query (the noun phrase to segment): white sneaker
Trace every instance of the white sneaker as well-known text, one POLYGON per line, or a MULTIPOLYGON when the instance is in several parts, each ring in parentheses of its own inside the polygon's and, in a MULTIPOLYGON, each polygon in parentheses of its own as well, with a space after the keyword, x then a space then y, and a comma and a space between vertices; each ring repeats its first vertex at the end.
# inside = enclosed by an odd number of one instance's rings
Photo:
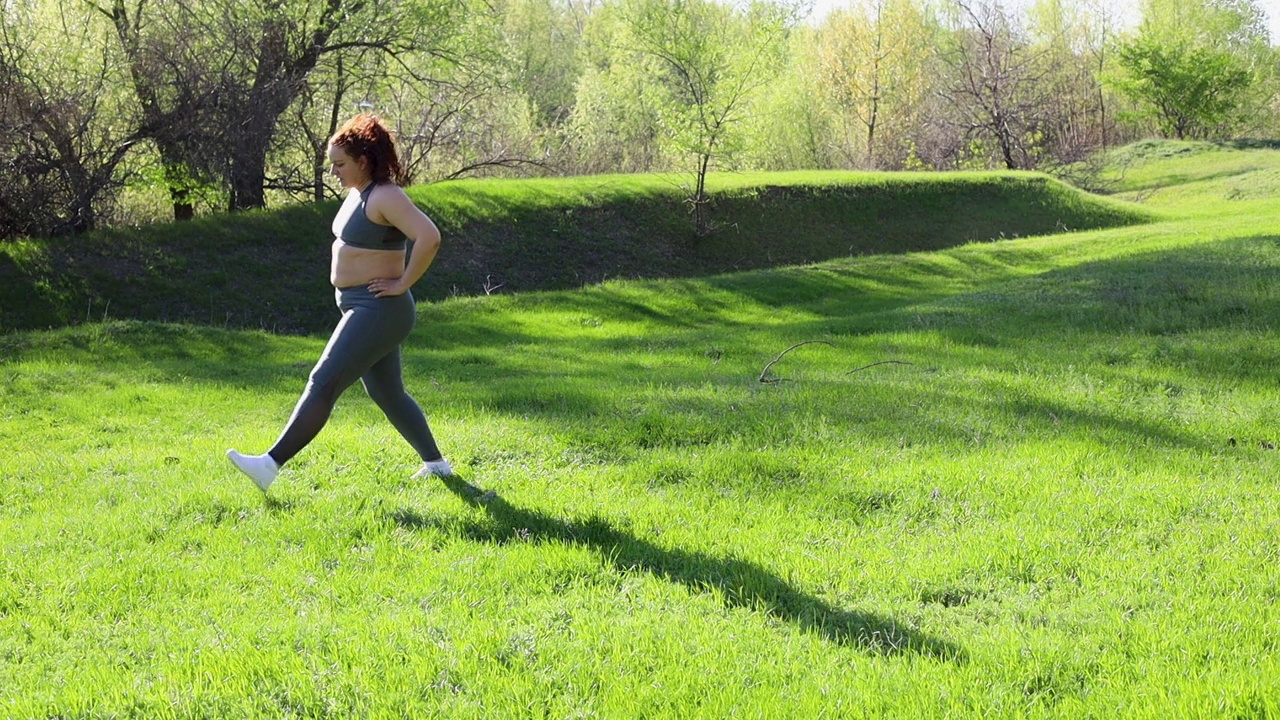
POLYGON ((250 477, 265 494, 279 472, 279 467, 269 454, 257 455, 244 455, 234 450, 228 450, 227 455, 235 467, 250 477))
POLYGON ((441 477, 450 477, 454 475, 454 471, 447 459, 441 458, 440 460, 425 462, 420 470, 413 475, 411 479, 419 479, 432 476, 441 477))

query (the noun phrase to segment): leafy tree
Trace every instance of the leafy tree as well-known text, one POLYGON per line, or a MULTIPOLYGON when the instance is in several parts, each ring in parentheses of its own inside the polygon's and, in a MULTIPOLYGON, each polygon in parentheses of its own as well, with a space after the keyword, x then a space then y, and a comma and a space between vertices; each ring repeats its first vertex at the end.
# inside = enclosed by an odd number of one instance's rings
POLYGON ((665 136, 674 152, 692 161, 694 181, 689 197, 698 236, 708 233, 706 177, 715 160, 733 155, 740 145, 739 127, 748 110, 750 97, 774 79, 783 61, 788 33, 798 16, 798 8, 766 2, 755 2, 743 7, 733 7, 710 0, 624 0, 622 15, 625 31, 623 47, 652 80, 649 89, 656 101, 665 136))
POLYGON ((549 127, 562 125, 571 113, 577 81, 582 72, 582 55, 580 51, 586 18, 594 6, 594 0, 579 2, 572 0, 501 0, 496 4, 501 26, 501 40, 512 87, 527 96, 539 125, 549 127))
POLYGON ((916 0, 856 0, 845 10, 838 10, 828 17, 822 28, 820 49, 822 86, 842 117, 860 126, 862 157, 873 168, 880 164, 877 142, 885 132, 885 126, 902 131, 916 124, 914 117, 927 91, 927 78, 934 41, 934 28, 924 6, 916 0))
POLYGON ((1121 42, 1117 50, 1118 71, 1107 80, 1139 108, 1131 117, 1153 121, 1163 135, 1175 137, 1204 137, 1230 134, 1235 130, 1254 126, 1272 99, 1276 67, 1263 12, 1256 0, 1144 0, 1143 19, 1137 33, 1121 42))
POLYGON ((1141 34, 1168 42, 1181 40, 1196 46, 1204 46, 1233 53, 1243 57, 1265 51, 1269 45, 1266 14, 1257 0, 1143 0, 1141 34))
POLYGON ((575 89, 574 108, 566 127, 567 139, 572 148, 572 170, 578 173, 625 172, 650 172, 663 167, 661 125, 657 98, 645 68, 633 61, 633 55, 623 47, 627 31, 621 5, 610 2, 592 13, 585 26, 582 50, 583 70, 575 89))
POLYGON ((826 168, 849 165, 843 161, 848 148, 838 128, 844 121, 820 92, 823 77, 819 48, 821 38, 818 28, 803 24, 793 31, 785 65, 776 79, 770 92, 759 94, 752 100, 748 119, 744 120, 744 150, 740 159, 747 167, 764 170, 790 170, 800 168, 826 168))
POLYGON ((1182 139, 1208 136, 1228 122, 1240 106, 1243 94, 1251 84, 1251 74, 1230 53, 1184 42, 1167 44, 1146 33, 1142 33, 1119 47, 1118 58, 1124 74, 1113 81, 1119 90, 1143 107, 1140 112, 1155 121, 1164 136, 1182 139))

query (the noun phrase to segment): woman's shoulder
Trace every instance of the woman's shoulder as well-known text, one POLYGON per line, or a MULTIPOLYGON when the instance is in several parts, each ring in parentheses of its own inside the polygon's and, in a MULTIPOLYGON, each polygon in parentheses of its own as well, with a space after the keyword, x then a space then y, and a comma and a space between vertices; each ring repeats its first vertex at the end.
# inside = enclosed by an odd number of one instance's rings
POLYGON ((372 201, 376 198, 383 200, 394 200, 402 198, 407 198, 405 191, 400 185, 390 181, 374 183, 370 189, 368 195, 368 201, 372 201))
MULTIPOLYGON (((366 201, 367 214, 379 222, 401 215, 409 209, 416 206, 401 186, 393 182, 383 182, 375 185, 370 191, 366 201)), ((386 221, 381 224, 390 224, 386 221)))

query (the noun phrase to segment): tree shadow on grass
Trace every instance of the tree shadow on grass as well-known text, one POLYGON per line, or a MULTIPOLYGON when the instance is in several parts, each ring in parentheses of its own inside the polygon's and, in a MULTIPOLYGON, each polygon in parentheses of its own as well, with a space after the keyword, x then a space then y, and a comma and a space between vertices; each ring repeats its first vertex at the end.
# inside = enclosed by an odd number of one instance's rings
MULTIPOLYGON (((763 611, 780 620, 790 622, 829 641, 883 655, 916 654, 949 661, 964 662, 967 656, 959 646, 903 627, 892 620, 867 613, 843 610, 806 594, 757 564, 732 557, 716 557, 702 553, 661 547, 616 528, 603 518, 593 517, 582 520, 561 520, 536 511, 519 508, 491 492, 486 493, 457 476, 443 480, 446 486, 468 504, 484 508, 490 521, 467 521, 462 532, 475 541, 503 544, 515 540, 530 542, 561 542, 591 549, 623 571, 642 570, 699 592, 718 591, 729 606, 763 611)), ((397 524, 410 530, 437 525, 433 521, 405 508, 392 515, 397 524)))

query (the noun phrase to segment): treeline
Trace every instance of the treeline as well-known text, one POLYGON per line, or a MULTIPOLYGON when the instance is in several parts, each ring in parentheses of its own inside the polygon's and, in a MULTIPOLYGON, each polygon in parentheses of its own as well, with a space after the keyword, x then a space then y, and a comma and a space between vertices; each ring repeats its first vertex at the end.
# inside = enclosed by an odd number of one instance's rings
POLYGON ((334 197, 338 188, 326 174, 325 140, 347 116, 363 110, 378 112, 395 126, 408 171, 416 183, 476 175, 545 175, 661 171, 681 174, 698 230, 706 231, 704 181, 708 170, 827 168, 904 169, 1004 168, 1080 171, 1097 149, 1151 135, 1182 138, 1277 137, 1280 132, 1280 52, 1271 45, 1259 0, 1143 0, 1141 24, 1126 28, 1106 0, 1036 0, 1024 13, 1007 0, 856 0, 821 19, 810 19, 804 1, 624 0, 5 0, 0 3, 0 183, 0 238, 77 233, 95 228, 334 197))

